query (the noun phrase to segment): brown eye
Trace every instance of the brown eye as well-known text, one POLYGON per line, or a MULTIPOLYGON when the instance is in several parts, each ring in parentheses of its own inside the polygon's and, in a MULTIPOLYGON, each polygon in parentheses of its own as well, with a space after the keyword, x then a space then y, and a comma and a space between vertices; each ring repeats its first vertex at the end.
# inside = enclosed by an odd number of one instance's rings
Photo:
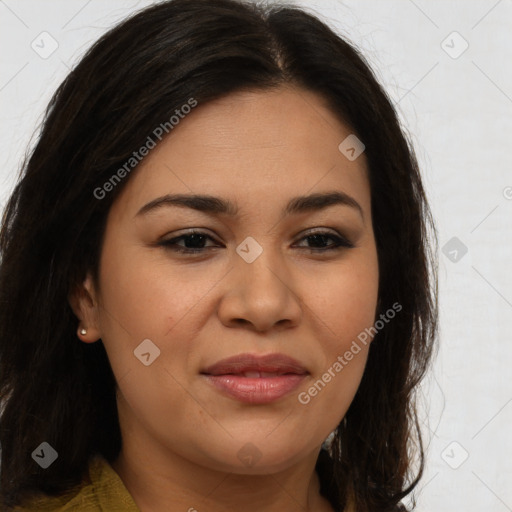
POLYGON ((308 240, 313 247, 305 247, 311 252, 316 253, 343 248, 351 248, 356 247, 350 241, 345 238, 330 232, 322 231, 324 232, 314 232, 302 238, 302 240, 308 240), (335 241, 330 244, 327 242, 329 239, 335 241))
POLYGON ((196 254, 202 252, 206 249, 210 249, 212 247, 205 247, 204 245, 208 239, 213 240, 213 238, 202 232, 192 232, 171 239, 162 241, 158 245, 162 246, 170 250, 182 253, 196 254), (177 244, 183 240, 185 246, 177 244))

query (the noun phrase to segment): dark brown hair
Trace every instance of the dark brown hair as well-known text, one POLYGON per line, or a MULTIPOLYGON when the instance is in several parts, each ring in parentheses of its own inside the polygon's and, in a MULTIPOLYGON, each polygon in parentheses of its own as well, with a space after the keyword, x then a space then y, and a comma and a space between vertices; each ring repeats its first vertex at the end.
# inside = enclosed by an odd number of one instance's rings
POLYGON ((4 210, 0 238, 0 388, 1 506, 15 506, 36 492, 56 495, 79 483, 92 455, 99 452, 109 461, 115 460, 121 447, 113 374, 102 342, 86 344, 76 340, 77 321, 67 300, 72 290, 81 283, 89 269, 96 279, 107 213, 129 176, 99 201, 93 193, 143 145, 152 131, 192 97, 200 104, 243 90, 268 90, 284 84, 318 93, 364 143, 370 179, 372 215, 379 260, 379 315, 397 301, 404 309, 375 336, 359 389, 333 440, 328 458, 322 450, 321 491, 340 512, 351 495, 358 512, 390 511, 414 489, 423 472, 424 456, 415 404, 415 392, 432 359, 437 339, 437 237, 413 149, 399 123, 394 108, 360 52, 317 17, 291 5, 259 5, 232 0, 172 0, 146 8, 109 31, 95 43, 59 87, 48 106, 39 140, 22 167, 20 178, 4 210), (31 452, 44 440, 57 449, 59 458, 45 470, 32 461, 31 452))

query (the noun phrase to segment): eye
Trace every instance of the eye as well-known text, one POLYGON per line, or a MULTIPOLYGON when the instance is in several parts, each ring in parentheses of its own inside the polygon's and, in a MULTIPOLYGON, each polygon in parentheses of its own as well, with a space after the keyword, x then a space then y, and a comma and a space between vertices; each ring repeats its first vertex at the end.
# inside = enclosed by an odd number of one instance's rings
POLYGON ((351 248, 356 247, 347 239, 337 234, 335 234, 329 231, 318 231, 310 233, 300 240, 307 240, 314 245, 319 247, 306 247, 307 250, 312 253, 319 253, 344 248, 351 248), (330 239, 334 241, 333 243, 326 245, 326 240, 330 239))
MULTIPOLYGON (((215 241, 211 236, 204 232, 198 231, 191 231, 191 232, 166 240, 159 242, 158 245, 174 252, 190 254, 196 254, 205 253, 206 250, 220 247, 219 245, 205 246, 207 240, 215 241), (179 245, 182 241, 184 245, 179 245)), ((312 253, 320 253, 345 248, 351 248, 356 247, 349 240, 344 237, 329 231, 318 231, 309 233, 299 241, 308 241, 308 243, 312 243, 314 247, 302 247, 312 253), (330 244, 326 243, 329 239, 334 242, 330 244)))
POLYGON ((195 254, 204 252, 204 250, 209 248, 203 246, 207 239, 214 240, 212 237, 203 232, 196 231, 192 231, 188 233, 168 240, 164 240, 158 244, 170 250, 181 253, 186 253, 195 254), (181 245, 177 245, 177 243, 182 241, 185 243, 185 246, 181 245))

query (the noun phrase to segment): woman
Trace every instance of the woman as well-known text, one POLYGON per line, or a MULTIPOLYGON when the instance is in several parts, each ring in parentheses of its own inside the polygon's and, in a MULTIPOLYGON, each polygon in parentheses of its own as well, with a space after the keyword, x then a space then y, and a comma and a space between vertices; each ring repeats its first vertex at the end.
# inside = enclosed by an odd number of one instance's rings
POLYGON ((424 459, 413 394, 429 365, 435 345, 437 325, 436 267, 427 236, 435 231, 414 154, 388 98, 358 51, 315 17, 289 5, 264 7, 232 0, 173 0, 149 7, 109 31, 89 51, 61 85, 49 105, 40 138, 7 205, 1 231, 0 396, 1 504, 10 510, 182 510, 379 511, 402 510, 399 502, 413 490, 423 473, 424 459))

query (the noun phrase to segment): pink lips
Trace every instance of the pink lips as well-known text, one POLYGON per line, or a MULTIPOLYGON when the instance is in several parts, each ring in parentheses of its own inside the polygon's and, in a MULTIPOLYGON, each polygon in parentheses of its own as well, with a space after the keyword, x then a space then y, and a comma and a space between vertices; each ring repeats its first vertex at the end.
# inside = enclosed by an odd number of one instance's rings
POLYGON ((248 354, 241 354, 220 361, 201 372, 217 389, 231 397, 243 402, 255 404, 263 404, 272 402, 286 395, 296 388, 308 375, 308 371, 294 359, 283 354, 270 354, 263 356, 248 354))

